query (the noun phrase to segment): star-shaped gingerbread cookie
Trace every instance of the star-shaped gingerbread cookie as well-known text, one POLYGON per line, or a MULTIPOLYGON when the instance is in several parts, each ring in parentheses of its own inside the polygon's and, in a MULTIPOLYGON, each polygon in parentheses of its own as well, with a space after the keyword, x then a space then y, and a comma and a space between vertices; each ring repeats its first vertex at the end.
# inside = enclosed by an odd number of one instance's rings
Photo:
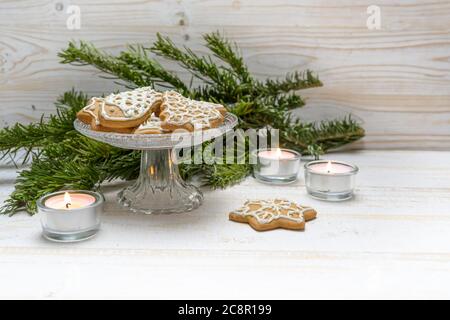
POLYGON ((254 229, 258 231, 265 231, 280 228, 295 230, 305 230, 305 222, 315 219, 318 213, 313 208, 299 205, 290 201, 282 199, 274 199, 272 200, 250 200, 245 202, 244 206, 234 211, 229 213, 229 219, 236 222, 247 223, 254 229))

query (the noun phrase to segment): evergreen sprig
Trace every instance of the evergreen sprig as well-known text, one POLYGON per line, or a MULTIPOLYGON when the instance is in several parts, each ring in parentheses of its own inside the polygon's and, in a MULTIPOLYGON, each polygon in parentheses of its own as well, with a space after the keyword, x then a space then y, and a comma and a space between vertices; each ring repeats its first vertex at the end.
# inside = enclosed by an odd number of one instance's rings
POLYGON ((80 40, 78 44, 72 41, 68 45, 67 49, 57 54, 61 59, 61 63, 69 63, 76 66, 92 65, 101 71, 111 75, 116 78, 130 82, 138 86, 149 86, 153 84, 143 73, 122 61, 116 57, 114 57, 98 49, 91 44, 80 40))
POLYGON ((77 112, 86 104, 88 98, 85 94, 76 92, 72 90, 63 94, 55 103, 56 111, 56 115, 51 115, 47 118, 42 117, 38 123, 34 123, 27 125, 17 123, 11 127, 0 130, 0 151, 3 157, 10 155, 13 159, 19 150, 25 150, 26 153, 22 161, 27 162, 32 154, 39 156, 36 152, 48 145, 61 141, 67 133, 73 130, 73 122, 77 112))
POLYGON ((236 44, 232 43, 226 39, 221 36, 219 32, 213 32, 215 33, 206 34, 204 37, 206 44, 207 48, 211 50, 217 58, 218 58, 228 65, 229 65, 229 68, 223 67, 225 69, 234 73, 234 74, 242 83, 251 84, 253 80, 247 67, 244 62, 243 58, 238 52, 239 50, 236 44))
POLYGON ((302 72, 296 72, 286 75, 285 79, 281 80, 277 79, 278 80, 268 79, 264 83, 259 83, 258 90, 268 95, 276 95, 293 91, 323 86, 322 85, 321 81, 309 70, 302 72))
MULTIPOLYGON (((288 74, 282 79, 269 79, 262 81, 253 77, 239 52, 237 45, 222 37, 218 32, 204 35, 205 45, 213 54, 202 57, 189 48, 177 46, 171 39, 158 34, 154 46, 132 45, 115 57, 87 42, 70 42, 67 48, 59 53, 62 62, 78 66, 91 65, 105 73, 105 77, 121 80, 126 87, 152 86, 177 90, 187 96, 206 101, 221 102, 240 119, 239 125, 242 129, 267 127, 279 129, 282 146, 293 148, 305 154, 319 154, 357 140, 364 136, 364 131, 352 118, 314 123, 305 123, 292 119, 290 110, 304 105, 304 101, 297 91, 303 89, 321 86, 321 81, 309 70, 288 74), (155 56, 174 61, 193 75, 197 80, 186 83, 174 73, 166 69, 156 60, 155 56)), ((18 124, 0 130, 0 151, 3 156, 15 157, 17 152, 23 148, 26 152, 26 160, 32 158, 31 166, 21 172, 16 182, 15 189, 0 211, 5 214, 12 214, 25 208, 31 215, 36 211, 36 200, 44 194, 64 188, 85 189, 97 188, 103 182, 118 179, 131 180, 139 174, 140 152, 120 149, 86 138, 74 130, 73 125, 77 111, 86 105, 87 95, 72 90, 63 94, 56 103, 56 114, 42 118, 39 122, 27 125, 18 124)), ((198 177, 207 185, 217 188, 224 188, 240 181, 251 173, 251 166, 247 162, 243 164, 222 164, 218 163, 182 164, 179 169, 184 179, 198 177)))
MULTIPOLYGON (((147 83, 151 83, 154 85, 165 88, 174 89, 184 94, 188 94, 189 93, 188 89, 182 80, 174 74, 166 70, 155 60, 149 58, 148 53, 142 45, 136 45, 132 46, 128 46, 128 50, 121 53, 118 59, 128 66, 137 70, 143 74, 143 77, 147 79, 147 83)), ((129 79, 127 80, 131 81, 133 80, 129 79)))

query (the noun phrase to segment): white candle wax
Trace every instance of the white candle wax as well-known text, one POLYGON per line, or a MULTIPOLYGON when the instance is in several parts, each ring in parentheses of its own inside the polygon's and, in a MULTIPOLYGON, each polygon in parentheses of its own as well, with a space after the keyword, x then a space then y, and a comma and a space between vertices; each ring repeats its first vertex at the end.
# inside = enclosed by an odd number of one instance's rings
POLYGON ((311 171, 319 173, 330 174, 348 173, 352 171, 353 169, 352 167, 344 164, 332 162, 333 161, 329 161, 326 163, 320 163, 314 164, 308 167, 312 170, 311 171))
POLYGON ((273 160, 289 160, 294 159, 297 157, 294 153, 287 151, 279 149, 275 149, 271 150, 265 150, 258 153, 258 156, 262 158, 273 160))
POLYGON ((70 210, 84 208, 96 202, 95 197, 88 194, 80 193, 66 193, 64 194, 56 195, 50 198, 45 201, 45 206, 54 209, 70 210))

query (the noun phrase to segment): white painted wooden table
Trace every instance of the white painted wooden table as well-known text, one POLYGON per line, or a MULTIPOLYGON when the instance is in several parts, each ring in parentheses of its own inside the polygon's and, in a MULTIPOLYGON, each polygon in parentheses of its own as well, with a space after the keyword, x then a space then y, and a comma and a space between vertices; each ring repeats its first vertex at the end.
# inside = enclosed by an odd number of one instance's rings
MULTIPOLYGON (((101 232, 92 240, 75 244, 55 244, 41 238, 39 218, 20 213, 12 218, 0 216, 0 298, 285 298, 450 298, 450 152, 394 151, 363 151, 335 154, 330 157, 355 163, 360 166, 356 199, 342 203, 320 202, 307 197, 302 178, 291 186, 273 187, 257 183, 250 178, 238 186, 221 191, 205 191, 205 203, 199 210, 183 215, 157 216, 136 215, 121 210, 115 202, 115 187, 105 190, 108 199, 101 232), (255 232, 249 226, 227 221, 227 213, 242 204, 246 198, 264 198, 283 197, 314 206, 319 212, 318 219, 308 223, 305 233, 280 230, 262 233, 255 232)), ((0 203, 12 191, 15 172, 14 168, 2 167, 0 173, 0 203)))

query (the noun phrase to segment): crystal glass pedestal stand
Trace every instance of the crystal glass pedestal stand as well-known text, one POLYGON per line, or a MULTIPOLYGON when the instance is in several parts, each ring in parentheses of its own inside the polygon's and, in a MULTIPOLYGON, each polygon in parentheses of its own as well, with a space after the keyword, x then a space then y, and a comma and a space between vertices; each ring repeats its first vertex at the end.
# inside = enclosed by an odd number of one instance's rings
POLYGON ((194 186, 186 183, 180 176, 178 168, 174 163, 171 149, 163 149, 150 151, 146 150, 142 151, 140 173, 139 177, 135 183, 121 191, 118 196, 119 203, 133 211, 137 212, 152 213, 170 213, 191 211, 201 205, 203 198, 202 192, 194 186))
POLYGON ((88 137, 120 148, 141 150, 141 162, 139 178, 131 185, 122 190, 118 195, 118 203, 134 212, 149 214, 181 213, 190 211, 197 208, 202 204, 203 196, 198 188, 184 181, 181 177, 174 157, 176 149, 193 146, 220 136, 233 129, 237 124, 238 120, 233 114, 227 114, 223 125, 217 128, 192 133, 154 134, 140 135, 103 132, 91 130, 90 126, 76 120, 74 124, 76 130, 88 137))

